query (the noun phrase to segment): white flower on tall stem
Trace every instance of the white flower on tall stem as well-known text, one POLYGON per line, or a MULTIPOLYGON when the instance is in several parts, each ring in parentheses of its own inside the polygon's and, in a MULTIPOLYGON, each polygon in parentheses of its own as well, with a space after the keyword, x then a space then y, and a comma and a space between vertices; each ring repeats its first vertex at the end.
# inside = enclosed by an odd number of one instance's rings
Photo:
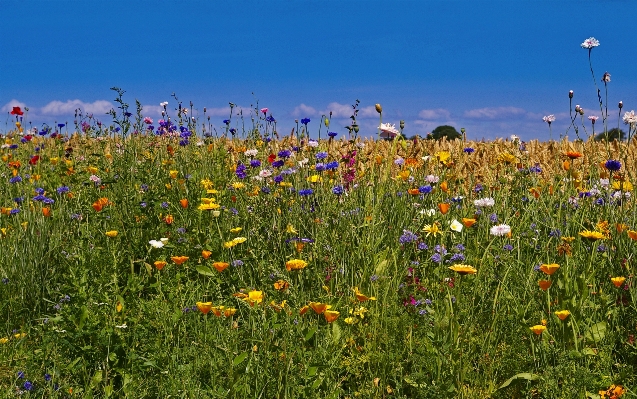
POLYGON ((600 118, 597 116, 592 115, 588 116, 588 118, 594 126, 595 122, 600 118))
POLYGON ((492 227, 491 227, 490 231, 491 235, 498 236, 503 236, 507 235, 511 233, 511 229, 509 225, 504 224, 500 224, 492 227))
POLYGON ((555 117, 552 113, 551 115, 545 116, 543 117, 543 121, 549 124, 549 125, 557 119, 555 117))
POLYGON ((164 245, 165 244, 161 241, 157 240, 150 240, 149 243, 153 248, 159 249, 163 247, 164 245))
POLYGON ((484 207, 491 207, 495 205, 495 202, 493 198, 485 197, 487 198, 478 199, 474 200, 474 206, 479 207, 477 208, 484 207))
POLYGON ((401 133, 395 128, 395 124, 383 123, 381 123, 379 127, 379 128, 381 131, 381 132, 393 134, 398 136, 401 133))
POLYGON ((611 77, 610 73, 606 72, 605 72, 602 78, 602 81, 605 83, 607 83, 611 81, 611 77))
POLYGON ((589 50, 600 45, 600 42, 596 39, 593 37, 589 37, 591 38, 586 39, 581 45, 582 48, 589 49, 589 50))
POLYGON ((625 124, 633 125, 637 124, 637 115, 636 115, 634 110, 624 113, 623 120, 625 124))

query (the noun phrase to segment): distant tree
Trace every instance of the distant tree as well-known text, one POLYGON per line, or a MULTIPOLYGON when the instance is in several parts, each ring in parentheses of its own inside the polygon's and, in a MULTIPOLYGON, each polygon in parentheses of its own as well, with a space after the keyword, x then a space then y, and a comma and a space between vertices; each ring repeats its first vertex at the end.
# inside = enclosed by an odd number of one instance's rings
POLYGON ((462 139, 462 135, 452 126, 447 125, 443 125, 435 128, 427 137, 431 139, 439 140, 446 136, 447 141, 458 139, 462 139))
POLYGON ((613 141, 618 140, 623 142, 626 138, 626 132, 618 128, 614 128, 605 133, 603 132, 596 135, 594 139, 596 141, 606 141, 604 140, 613 141))

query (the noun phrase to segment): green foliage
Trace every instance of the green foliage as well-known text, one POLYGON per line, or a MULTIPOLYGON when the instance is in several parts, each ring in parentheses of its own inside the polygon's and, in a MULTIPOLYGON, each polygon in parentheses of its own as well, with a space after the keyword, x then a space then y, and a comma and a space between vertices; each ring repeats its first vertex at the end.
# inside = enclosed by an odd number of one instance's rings
POLYGON ((613 141, 617 140, 621 141, 625 141, 627 137, 626 132, 618 128, 614 128, 604 132, 595 135, 595 141, 613 141))
POLYGON ((435 128, 428 136, 428 138, 436 140, 440 140, 444 138, 449 141, 458 139, 462 139, 462 135, 452 126, 447 125, 443 125, 435 128))

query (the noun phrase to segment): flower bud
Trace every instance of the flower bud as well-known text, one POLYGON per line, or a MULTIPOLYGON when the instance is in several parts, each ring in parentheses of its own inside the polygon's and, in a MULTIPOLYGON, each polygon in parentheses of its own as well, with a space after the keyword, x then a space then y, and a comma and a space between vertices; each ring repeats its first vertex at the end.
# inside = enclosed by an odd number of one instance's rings
POLYGON ((582 108, 579 109, 579 113, 582 117, 584 114, 584 109, 582 108))
POLYGON ((205 112, 206 114, 206 110, 207 110, 205 106, 203 109, 204 114, 205 112))
POLYGON ((569 98, 570 98, 572 99, 574 94, 572 89, 571 91, 570 89, 569 94, 569 98))
POLYGON ((621 101, 620 100, 618 105, 619 109, 622 109, 623 107, 623 102, 621 101))
POLYGON ((354 125, 353 128, 354 132, 357 133, 359 132, 359 127, 358 125, 354 125))
POLYGON ((382 113, 382 107, 381 105, 377 103, 376 105, 375 103, 375 108, 376 110, 379 114, 382 113))
POLYGON ((402 119, 399 124, 401 130, 404 129, 405 123, 404 119, 403 121, 402 119))
POLYGON ((464 133, 466 132, 466 129, 465 128, 461 128, 461 133, 465 134, 464 133))
POLYGON ((330 122, 328 118, 325 118, 324 121, 325 126, 328 127, 329 127, 330 122))
POLYGON ((577 105, 575 107, 575 112, 578 113, 579 113, 580 107, 581 106, 577 105))

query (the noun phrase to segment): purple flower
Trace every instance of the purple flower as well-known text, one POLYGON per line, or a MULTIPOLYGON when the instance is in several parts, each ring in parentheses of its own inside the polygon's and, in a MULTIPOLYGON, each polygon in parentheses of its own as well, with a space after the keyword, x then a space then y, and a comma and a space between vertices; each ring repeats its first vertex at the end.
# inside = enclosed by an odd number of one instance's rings
POLYGON ((287 150, 283 150, 278 152, 278 157, 285 159, 291 156, 291 151, 287 150))
POLYGON ((9 180, 9 183, 13 184, 17 183, 22 182, 22 178, 18 175, 13 177, 9 180))
POLYGON ((619 171, 621 168, 621 162, 617 160, 608 160, 607 162, 606 160, 605 167, 610 171, 619 171))
POLYGON ((303 189, 298 191, 298 195, 303 196, 308 196, 313 194, 313 190, 309 188, 307 189, 303 189))
POLYGON ((334 170, 338 168, 339 164, 337 161, 331 161, 333 162, 329 162, 326 166, 326 169, 329 170, 334 170))
POLYGON ((332 190, 333 194, 338 195, 342 195, 344 191, 344 188, 341 186, 336 186, 332 188, 332 190))
POLYGON ((261 161, 256 159, 254 159, 250 161, 250 166, 253 168, 257 168, 261 166, 261 161))
POLYGON ((307 126, 308 123, 310 123, 310 119, 308 118, 303 118, 302 120, 301 118, 301 123, 307 126))
POLYGON ((316 159, 322 160, 326 158, 327 158, 328 154, 327 152, 319 152, 315 155, 316 159))
POLYGON ((332 138, 336 137, 338 133, 334 132, 329 132, 328 135, 331 139, 332 138))
POLYGON ((33 388, 33 384, 29 381, 28 380, 23 384, 23 388, 27 391, 31 391, 33 388))
POLYGON ((430 257, 430 260, 436 263, 440 263, 442 260, 442 256, 438 253, 436 253, 430 257))
POLYGON ((418 240, 418 236, 412 232, 408 230, 403 230, 403 235, 400 236, 399 241, 402 244, 410 243, 418 240))
POLYGON ((282 160, 275 160, 271 165, 276 168, 282 167, 284 165, 284 161, 282 160))
POLYGON ((318 163, 315 165, 315 169, 317 172, 321 172, 325 170, 326 169, 325 164, 322 163, 318 163))
POLYGON ((463 149, 463 152, 470 154, 474 152, 476 150, 470 147, 467 147, 463 149))
POLYGON ((432 192, 433 188, 431 185, 427 185, 419 187, 419 193, 424 194, 428 194, 432 192))

